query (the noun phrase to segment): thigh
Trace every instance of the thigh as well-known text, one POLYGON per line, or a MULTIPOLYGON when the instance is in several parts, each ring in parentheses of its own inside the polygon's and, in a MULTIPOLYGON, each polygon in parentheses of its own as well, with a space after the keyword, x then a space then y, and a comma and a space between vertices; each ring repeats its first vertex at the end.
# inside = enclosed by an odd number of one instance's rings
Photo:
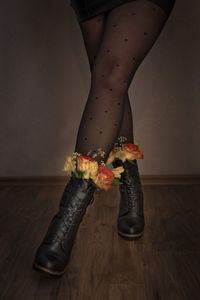
POLYGON ((88 20, 80 22, 79 24, 81 31, 86 51, 89 62, 90 67, 91 71, 99 48, 101 43, 104 30, 106 17, 106 13, 97 16, 88 20))
POLYGON ((139 0, 126 3, 118 6, 110 11, 106 19, 104 32, 102 40, 95 63, 95 68, 94 73, 103 70, 101 69, 107 70, 108 73, 119 73, 121 74, 119 78, 124 78, 129 84, 137 68, 156 40, 167 19, 167 14, 163 9, 150 1, 143 0, 139 0))

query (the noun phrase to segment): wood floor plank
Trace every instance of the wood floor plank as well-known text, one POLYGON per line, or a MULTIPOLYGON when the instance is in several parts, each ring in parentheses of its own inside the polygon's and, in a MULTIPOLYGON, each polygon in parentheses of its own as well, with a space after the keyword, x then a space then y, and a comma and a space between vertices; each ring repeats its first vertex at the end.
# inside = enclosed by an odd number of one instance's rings
POLYGON ((0 186, 0 202, 1 206, 0 217, 0 300, 66 300, 153 300, 157 299, 168 300, 198 300, 200 293, 200 204, 199 200, 200 186, 196 185, 169 185, 147 186, 143 187, 144 193, 145 229, 144 236, 134 241, 123 240, 118 234, 116 225, 120 195, 117 186, 108 192, 104 191, 95 194, 95 200, 88 208, 77 235, 67 271, 61 278, 55 279, 45 277, 32 269, 32 263, 37 248, 42 240, 51 219, 57 211, 60 199, 64 186, 48 185, 37 186, 26 185, 22 186, 0 186))

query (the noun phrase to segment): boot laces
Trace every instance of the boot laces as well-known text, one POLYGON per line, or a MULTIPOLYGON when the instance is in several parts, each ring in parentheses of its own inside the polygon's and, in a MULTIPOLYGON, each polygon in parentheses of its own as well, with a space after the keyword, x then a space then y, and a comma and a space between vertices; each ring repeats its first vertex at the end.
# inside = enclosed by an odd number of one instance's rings
POLYGON ((125 186, 126 184, 127 199, 128 201, 127 202, 129 211, 132 210, 130 211, 136 210, 136 198, 137 198, 135 186, 133 181, 127 180, 126 179, 126 183, 125 186))
POLYGON ((52 240, 53 242, 55 241, 60 242, 64 239, 65 239, 66 234, 68 233, 70 229, 73 224, 74 216, 78 209, 76 204, 76 206, 70 207, 63 211, 63 216, 60 218, 63 220, 63 224, 61 228, 59 228, 59 232, 61 229, 62 233, 62 236, 58 236, 57 232, 55 232, 52 240))
MULTIPOLYGON (((75 214, 81 209, 79 201, 72 205, 66 208, 68 209, 64 209, 62 218, 64 223, 61 229, 62 231, 62 237, 59 237, 56 232, 54 236, 52 241, 56 241, 61 242, 66 237, 67 233, 69 233, 71 227, 73 226, 74 222, 75 214)), ((72 197, 74 193, 76 190, 77 186, 69 187, 68 185, 68 190, 65 191, 68 193, 68 197, 72 197)), ((92 197, 89 204, 92 204, 94 201, 94 193, 92 193, 92 197)), ((78 197, 77 194, 76 197, 78 197)))

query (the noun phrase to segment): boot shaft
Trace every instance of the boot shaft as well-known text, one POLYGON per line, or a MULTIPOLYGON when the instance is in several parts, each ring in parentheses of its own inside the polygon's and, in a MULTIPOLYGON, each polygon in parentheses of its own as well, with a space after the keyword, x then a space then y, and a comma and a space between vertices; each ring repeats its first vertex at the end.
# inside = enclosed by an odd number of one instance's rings
POLYGON ((137 161, 136 159, 131 161, 125 160, 124 162, 120 160, 115 160, 113 163, 114 166, 120 166, 120 165, 124 167, 124 171, 121 175, 121 182, 122 182, 119 187, 121 196, 120 200, 119 215, 120 216, 121 216, 127 213, 134 215, 139 215, 143 216, 143 192, 139 173, 137 161))

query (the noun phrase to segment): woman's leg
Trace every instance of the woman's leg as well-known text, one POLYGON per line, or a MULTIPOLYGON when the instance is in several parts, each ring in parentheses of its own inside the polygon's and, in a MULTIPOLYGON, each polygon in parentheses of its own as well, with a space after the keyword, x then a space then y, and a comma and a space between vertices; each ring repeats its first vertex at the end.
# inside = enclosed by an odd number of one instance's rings
MULTIPOLYGON (((102 14, 83 22, 80 22, 80 27, 82 34, 84 43, 86 50, 90 68, 91 73, 93 68, 93 67, 96 56, 98 51, 100 47, 103 36, 104 29, 107 16, 106 12, 105 14, 102 14)), ((132 112, 128 91, 126 91, 125 99, 124 100, 125 102, 122 122, 120 127, 119 136, 124 136, 127 138, 127 142, 133 143, 134 141, 133 122, 132 112)))
POLYGON ((88 19, 90 20, 83 21, 79 23, 82 35, 88 58, 90 69, 91 73, 92 72, 95 59, 96 59, 97 53, 100 47, 103 36, 105 25, 106 17, 106 13, 97 16, 93 18, 88 19))
MULTIPOLYGON (((119 135, 124 113, 127 92, 134 75, 138 67, 155 42, 167 19, 167 14, 160 7, 149 1, 143 0, 122 4, 110 11, 107 15, 104 26, 100 46, 97 52, 93 65, 91 77, 91 85, 89 95, 83 113, 78 132, 75 151, 86 155, 91 150, 95 150, 100 147, 105 153, 104 161, 106 161, 110 151, 114 143, 119 135)), ((97 160, 103 159, 99 157, 97 160)))

